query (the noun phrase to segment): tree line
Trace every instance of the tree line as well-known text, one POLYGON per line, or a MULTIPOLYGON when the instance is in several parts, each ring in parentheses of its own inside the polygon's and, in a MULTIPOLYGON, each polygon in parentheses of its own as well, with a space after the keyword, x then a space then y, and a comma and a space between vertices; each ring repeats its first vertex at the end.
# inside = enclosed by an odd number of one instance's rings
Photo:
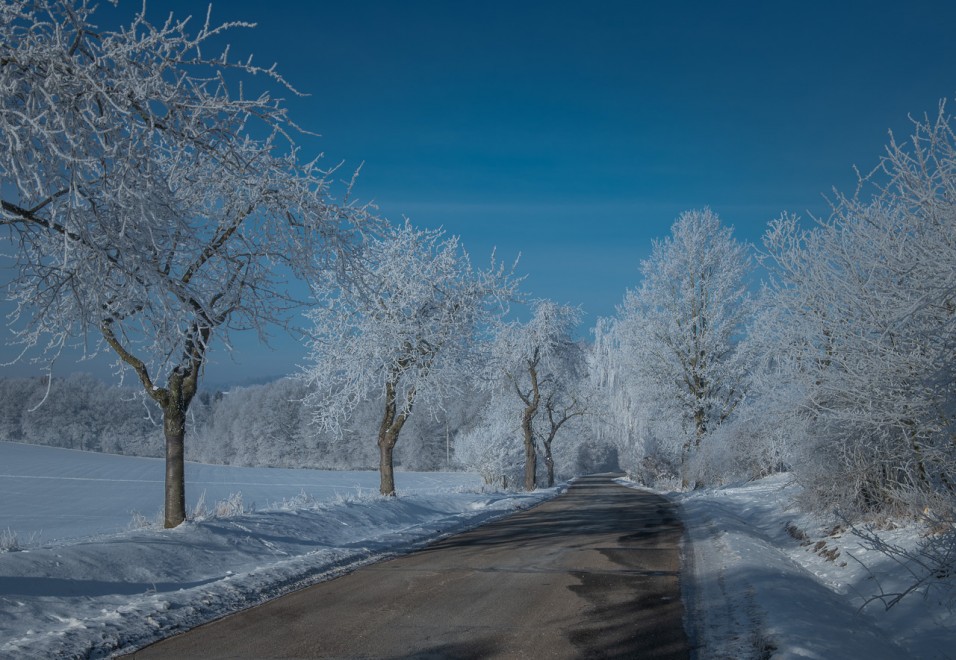
MULTIPOLYGON (((310 408, 303 403, 307 388, 299 379, 284 378, 269 383, 232 388, 224 392, 200 390, 187 415, 186 423, 190 441, 186 447, 186 461, 252 467, 280 467, 342 470, 349 469, 377 469, 378 458, 372 438, 380 403, 374 400, 363 401, 351 415, 340 437, 324 431, 312 424, 310 408)), ((0 441, 28 443, 72 449, 148 457, 163 457, 164 443, 161 408, 134 388, 115 386, 83 373, 48 380, 42 377, 0 379, 0 441)), ((459 469, 453 450, 456 436, 477 413, 467 408, 467 403, 479 404, 481 397, 461 397, 457 406, 451 402, 441 417, 417 416, 410 420, 395 460, 400 469, 417 470, 459 469)))

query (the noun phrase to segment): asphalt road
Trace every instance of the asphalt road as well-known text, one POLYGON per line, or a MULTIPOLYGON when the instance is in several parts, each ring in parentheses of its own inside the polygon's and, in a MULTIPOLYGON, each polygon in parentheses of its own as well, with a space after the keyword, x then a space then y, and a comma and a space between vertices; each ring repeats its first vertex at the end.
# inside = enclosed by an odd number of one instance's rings
POLYGON ((689 658, 689 645, 682 623, 683 610, 679 583, 681 526, 673 504, 659 496, 618 486, 606 475, 580 478, 565 494, 533 509, 444 540, 412 554, 361 569, 340 578, 310 587, 153 645, 133 654, 135 658, 679 658, 689 658))

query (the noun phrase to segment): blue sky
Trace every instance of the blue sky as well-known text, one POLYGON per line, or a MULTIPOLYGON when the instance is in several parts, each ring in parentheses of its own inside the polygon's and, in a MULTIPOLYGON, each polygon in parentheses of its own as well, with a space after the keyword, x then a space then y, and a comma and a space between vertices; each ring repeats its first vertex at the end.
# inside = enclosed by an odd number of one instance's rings
MULTIPOLYGON (((256 21, 257 29, 235 31, 230 38, 234 55, 253 53, 261 64, 277 63, 280 71, 308 97, 288 99, 294 119, 322 137, 302 141, 306 153, 324 152, 328 163, 343 162, 343 176, 364 162, 356 195, 376 202, 384 215, 459 234, 475 262, 485 264, 493 246, 507 260, 520 253, 528 294, 582 306, 589 327, 597 317, 611 315, 626 289, 639 283, 639 264, 681 211, 708 205, 744 240, 758 242, 767 221, 786 211, 826 215, 824 196, 834 187, 851 192, 855 183, 854 165, 865 171, 876 165, 890 128, 900 135, 908 134, 908 114, 934 113, 939 100, 956 94, 956 2, 619 2, 435 1, 263 2, 221 0, 213 5, 213 19, 256 21)), ((290 372, 304 353, 296 343, 278 338, 273 352, 242 340, 236 363, 218 353, 206 381, 224 383, 290 372)), ((153 1, 153 15, 194 13, 198 23, 205 15, 205 2, 153 1)), ((3 367, 0 375, 22 375, 24 367, 3 367)), ((139 3, 124 1, 118 12, 131 12, 139 3)))

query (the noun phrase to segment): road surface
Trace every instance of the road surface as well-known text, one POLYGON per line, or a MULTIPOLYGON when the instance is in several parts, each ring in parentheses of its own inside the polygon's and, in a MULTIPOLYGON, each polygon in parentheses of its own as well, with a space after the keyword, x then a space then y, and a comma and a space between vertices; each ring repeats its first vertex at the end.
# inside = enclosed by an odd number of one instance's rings
POLYGON ((533 509, 444 540, 412 554, 363 568, 334 580, 322 583, 157 643, 134 654, 137 659, 170 658, 688 658, 689 644, 683 628, 679 581, 681 525, 673 504, 660 496, 615 485, 607 474, 578 479, 565 494, 533 509))

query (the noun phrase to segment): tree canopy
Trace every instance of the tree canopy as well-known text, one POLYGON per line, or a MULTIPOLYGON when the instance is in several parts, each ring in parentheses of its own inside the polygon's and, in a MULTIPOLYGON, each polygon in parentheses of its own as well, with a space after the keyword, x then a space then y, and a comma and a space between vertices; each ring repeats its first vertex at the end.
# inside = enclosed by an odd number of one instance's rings
POLYGON ((384 412, 377 440, 381 450, 382 494, 395 495, 391 454, 402 428, 417 402, 424 400, 434 403, 463 390, 466 379, 477 369, 474 349, 480 334, 488 331, 514 294, 517 281, 499 265, 483 270, 474 269, 455 236, 446 238, 442 230, 420 230, 407 223, 380 237, 369 237, 364 246, 363 261, 345 267, 344 281, 340 272, 329 271, 319 289, 319 299, 308 315, 315 325, 308 365, 302 375, 315 389, 308 399, 314 404, 317 422, 336 429, 359 403, 373 395, 384 397, 384 412))

